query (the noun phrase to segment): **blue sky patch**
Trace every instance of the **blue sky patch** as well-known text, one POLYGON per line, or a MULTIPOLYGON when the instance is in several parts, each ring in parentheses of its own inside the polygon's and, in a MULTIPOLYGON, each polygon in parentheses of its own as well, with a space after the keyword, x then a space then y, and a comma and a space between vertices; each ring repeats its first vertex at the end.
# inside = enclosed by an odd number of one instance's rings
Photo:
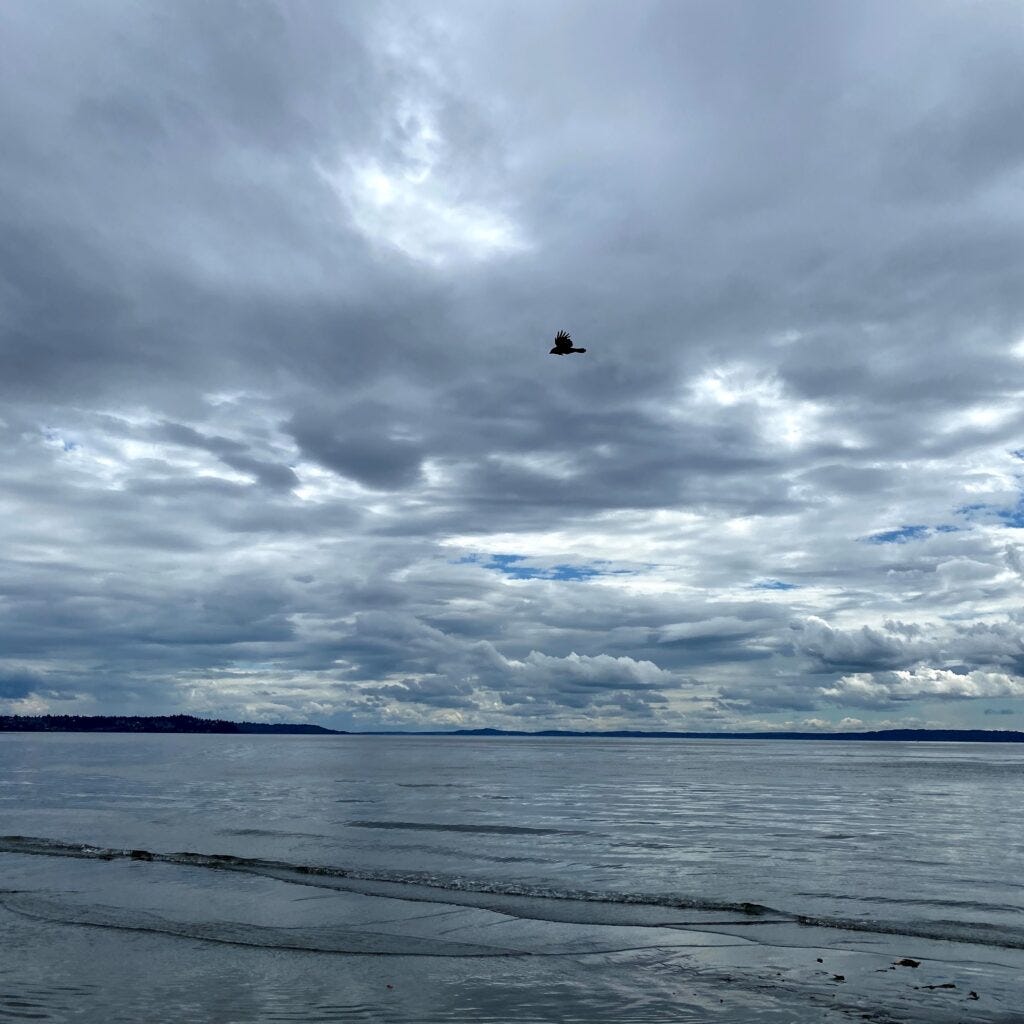
POLYGON ((981 503, 964 506, 957 509, 958 514, 971 518, 981 518, 986 515, 991 523, 994 516, 1009 528, 1024 528, 1024 498, 1020 498, 1014 508, 1003 508, 987 503, 981 503))
POLYGON ((1015 528, 1024 528, 1024 500, 1020 500, 1015 509, 1009 510, 1002 510, 997 513, 1007 526, 1015 528))
POLYGON ((521 556, 508 554, 498 554, 491 556, 488 562, 484 563, 488 568, 496 568, 504 572, 515 573, 521 570, 514 564, 526 560, 525 556, 521 556))
POLYGON ((629 574, 631 570, 603 568, 600 564, 578 565, 563 563, 552 565, 520 564, 528 561, 527 557, 513 554, 498 554, 487 556, 476 554, 469 554, 457 560, 452 564, 477 564, 484 568, 496 570, 514 579, 544 579, 562 581, 581 581, 604 575, 629 574))
POLYGON ((605 571, 591 566, 575 566, 568 564, 559 564, 552 566, 542 566, 519 564, 526 562, 525 556, 511 555, 492 555, 488 562, 483 562, 484 567, 494 569, 514 579, 549 579, 565 581, 577 581, 603 575, 605 571))
POLYGON ((775 579, 763 580, 752 585, 754 589, 774 590, 783 591, 787 590, 798 589, 799 585, 794 584, 775 579))
POLYGON ((867 537, 868 542, 879 544, 896 543, 903 543, 910 540, 919 539, 927 534, 929 528, 924 525, 907 525, 893 530, 880 532, 867 537))

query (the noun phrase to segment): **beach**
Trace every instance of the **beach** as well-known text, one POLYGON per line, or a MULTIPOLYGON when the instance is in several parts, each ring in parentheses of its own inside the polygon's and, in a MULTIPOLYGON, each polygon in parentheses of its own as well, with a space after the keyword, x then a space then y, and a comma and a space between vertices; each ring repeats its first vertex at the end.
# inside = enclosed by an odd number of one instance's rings
POLYGON ((50 736, 1 738, 4 838, 0 843, 0 1019, 223 1021, 841 1021, 1015 1021, 1023 994, 1020 884, 1006 867, 1019 852, 1002 832, 1000 803, 1020 778, 1023 754, 999 745, 850 745, 561 740, 454 740, 387 737, 50 736), (898 778, 891 817, 868 824, 875 790, 866 781, 898 778))

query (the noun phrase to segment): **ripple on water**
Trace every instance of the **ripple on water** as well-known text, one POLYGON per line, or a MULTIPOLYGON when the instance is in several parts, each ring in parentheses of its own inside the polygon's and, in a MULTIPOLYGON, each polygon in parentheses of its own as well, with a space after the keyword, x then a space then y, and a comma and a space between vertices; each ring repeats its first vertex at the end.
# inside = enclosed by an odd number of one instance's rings
POLYGON ((0 991, 0 1021, 31 1020, 68 1020, 80 1004, 83 997, 94 993, 96 987, 77 985, 28 985, 14 984, 12 979, 7 979, 7 987, 0 991))

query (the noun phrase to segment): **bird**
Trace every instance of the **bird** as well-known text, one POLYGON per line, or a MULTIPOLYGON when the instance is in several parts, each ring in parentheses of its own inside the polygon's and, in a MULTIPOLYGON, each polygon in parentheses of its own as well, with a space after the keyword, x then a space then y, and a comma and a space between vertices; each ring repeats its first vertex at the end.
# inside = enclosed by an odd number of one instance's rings
POLYGON ((586 348, 573 347, 570 335, 566 332, 560 329, 555 338, 555 346, 550 350, 549 354, 564 355, 572 353, 582 353, 586 352, 586 348))

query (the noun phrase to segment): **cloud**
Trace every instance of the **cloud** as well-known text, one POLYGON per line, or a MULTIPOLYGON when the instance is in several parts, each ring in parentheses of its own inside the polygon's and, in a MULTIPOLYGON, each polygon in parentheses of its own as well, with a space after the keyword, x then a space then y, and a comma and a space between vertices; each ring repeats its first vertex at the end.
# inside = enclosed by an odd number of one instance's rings
POLYGON ((842 677, 835 686, 822 688, 821 692, 827 698, 843 704, 860 705, 868 707, 887 707, 899 702, 923 698, 964 699, 983 697, 1024 697, 1024 677, 978 671, 958 673, 947 670, 920 667, 912 671, 901 670, 878 673, 859 673, 842 677))
POLYGON ((238 7, 184 1, 165 11, 137 4, 12 6, 0 44, 4 157, 0 178, 0 637, 9 706, 119 712, 194 710, 226 716, 299 717, 368 728, 449 725, 733 727, 857 719, 872 727, 886 706, 908 720, 979 726, 999 684, 1024 674, 1024 623, 1020 615, 1024 309, 1019 191, 1024 158, 1012 114, 1024 96, 1024 52, 1008 5, 648 5, 642 13, 568 0, 558 8, 425 2, 413 11, 378 4, 257 1, 238 7), (568 361, 546 355, 560 327, 589 351, 568 361))
POLYGON ((254 476, 261 485, 277 490, 289 490, 298 485, 299 481, 292 467, 255 458, 248 454, 246 445, 228 438, 214 436, 208 437, 181 423, 165 423, 154 432, 156 438, 186 447, 194 447, 217 455, 226 466, 241 473, 254 476))
POLYGON ((289 431, 305 457, 366 487, 382 490, 401 489, 415 484, 420 478, 424 453, 416 441, 387 434, 384 422, 363 422, 358 428, 338 433, 334 417, 300 413, 290 421, 289 431))
MULTIPOLYGON (((428 157, 413 164, 413 168, 390 173, 375 162, 354 166, 345 174, 324 174, 342 201, 346 204, 354 222, 369 240, 386 243, 412 259, 438 266, 466 260, 477 261, 520 251, 528 247, 516 226, 505 214, 441 193, 429 183, 434 162, 428 157)), ((437 135, 425 125, 417 128, 417 141, 428 142, 437 135)))
POLYGON ((443 709, 469 710, 478 711, 478 705, 471 699, 472 687, 466 682, 447 680, 434 677, 425 679, 406 679, 398 683, 379 686, 365 686, 360 689, 359 693, 361 700, 373 702, 376 697, 382 708, 390 702, 401 704, 413 704, 437 707, 443 709))
POLYGON ((501 697, 503 704, 514 706, 532 703, 541 700, 578 708, 595 704, 620 705, 625 702, 635 709, 645 704, 665 702, 662 690, 678 688, 679 680, 650 661, 606 655, 580 656, 575 651, 560 659, 532 650, 524 660, 507 662, 501 697))
POLYGON ((7 701, 18 700, 40 692, 47 688, 44 677, 38 672, 13 669, 0 672, 0 700, 7 701))
POLYGON ((814 615, 804 621, 793 625, 795 636, 794 646, 798 652, 810 658, 819 670, 830 671, 855 667, 890 667, 912 663, 920 658, 925 648, 918 642, 906 636, 896 623, 888 623, 882 630, 865 625, 853 630, 836 629, 814 615))

